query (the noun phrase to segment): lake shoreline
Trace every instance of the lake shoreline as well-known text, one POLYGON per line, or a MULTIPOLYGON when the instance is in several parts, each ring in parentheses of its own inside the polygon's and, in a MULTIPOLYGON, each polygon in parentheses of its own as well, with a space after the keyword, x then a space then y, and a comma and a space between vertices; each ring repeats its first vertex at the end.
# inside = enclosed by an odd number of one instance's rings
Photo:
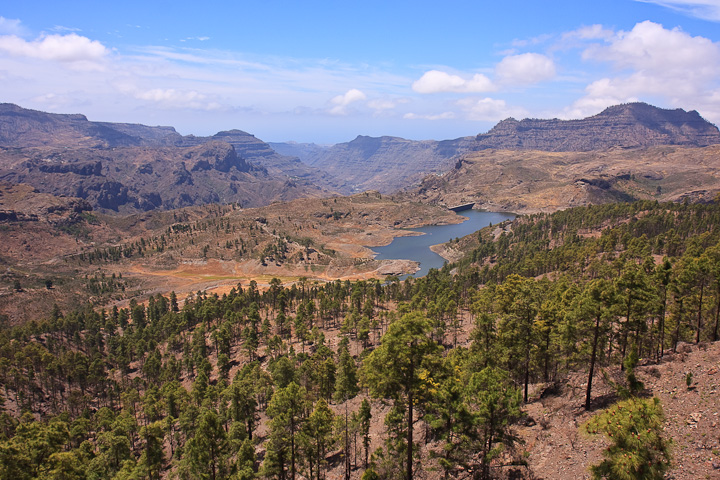
POLYGON ((374 260, 410 260, 420 263, 420 268, 413 276, 420 277, 426 275, 431 268, 440 268, 447 262, 453 262, 460 259, 461 254, 446 245, 451 240, 472 234, 485 227, 515 218, 516 214, 503 212, 489 212, 473 209, 460 212, 456 216, 466 218, 459 223, 443 225, 434 225, 410 230, 417 233, 413 235, 408 232, 393 239, 391 243, 385 246, 375 247, 368 247, 375 253, 374 260))

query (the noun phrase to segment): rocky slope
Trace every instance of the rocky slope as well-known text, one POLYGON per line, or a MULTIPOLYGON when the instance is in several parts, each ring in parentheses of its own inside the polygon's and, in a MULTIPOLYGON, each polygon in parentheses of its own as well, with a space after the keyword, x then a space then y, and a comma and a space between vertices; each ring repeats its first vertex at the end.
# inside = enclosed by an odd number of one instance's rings
MULTIPOLYGON (((645 383, 645 396, 660 398, 666 418, 664 430, 666 437, 673 440, 673 466, 667 478, 680 479, 720 479, 720 442, 717 435, 718 419, 718 372, 720 365, 720 343, 680 344, 677 353, 668 352, 657 365, 649 362, 636 370, 639 379, 645 383), (686 383, 686 374, 693 372, 693 384, 689 389, 686 383)), ((579 427, 600 409, 588 413, 582 408, 586 382, 585 375, 570 375, 566 383, 555 389, 539 390, 535 399, 524 408, 531 421, 518 428, 518 435, 524 442, 528 466, 525 478, 556 479, 560 478, 591 479, 588 466, 599 462, 606 444, 603 439, 581 433, 579 427)), ((600 398, 613 398, 612 388, 600 375, 596 387, 600 398)), ((613 369, 611 375, 620 373, 613 369)))
POLYGON ((595 152, 558 152, 491 150, 469 153, 456 162, 452 170, 441 176, 428 176, 418 188, 407 191, 407 195, 414 200, 451 206, 474 201, 478 207, 493 211, 511 211, 519 213, 548 212, 582 205, 639 199, 678 200, 687 197, 693 200, 706 200, 714 198, 720 190, 720 145, 701 148, 667 146, 628 150, 618 149, 595 152))
POLYGON ((237 155, 233 147, 225 142, 210 142, 191 147, 129 147, 110 149, 64 148, 36 148, 16 149, 0 148, 0 179, 6 182, 28 184, 42 192, 55 195, 74 196, 87 200, 94 208, 107 212, 128 213, 157 209, 170 209, 210 203, 239 203, 244 206, 259 206, 282 200, 321 195, 323 191, 308 183, 269 173, 266 169, 249 163, 237 155))

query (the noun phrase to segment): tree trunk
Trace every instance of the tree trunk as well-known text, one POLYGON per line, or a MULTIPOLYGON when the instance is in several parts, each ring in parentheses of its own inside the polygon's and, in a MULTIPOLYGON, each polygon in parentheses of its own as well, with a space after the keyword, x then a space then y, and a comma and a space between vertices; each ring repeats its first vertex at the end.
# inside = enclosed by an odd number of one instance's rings
POLYGON ((291 431, 291 480, 295 480, 296 471, 295 460, 295 449, 294 426, 294 422, 291 418, 291 425, 290 423, 291 431))
MULTIPOLYGON (((411 383, 414 376, 414 361, 412 353, 410 356, 410 369, 408 378, 410 379, 406 387, 406 391, 408 402, 408 412, 407 435, 407 467, 407 480, 412 480, 412 466, 413 444, 413 392, 411 383)), ((415 343, 414 341, 413 341, 413 348, 415 343)))
POLYGON ((586 394, 585 409, 590 410, 592 384, 596 359, 598 341, 599 339, 599 329, 601 316, 599 313, 596 318, 596 322, 594 334, 592 351, 590 365, 587 387, 586 394))
POLYGON ((674 337, 673 346, 673 353, 677 353, 677 345, 679 341, 680 325, 682 320, 683 308, 683 301, 682 299, 678 302, 679 306, 679 309, 674 337))
POLYGON ((626 352, 627 342, 629 332, 630 324, 631 303, 631 299, 628 299, 628 305, 626 315, 626 320, 624 328, 621 326, 623 341, 622 339, 621 354, 621 371, 625 371, 624 361, 626 356, 626 352))
MULTIPOLYGON (((408 413, 407 436, 407 480, 412 480, 412 461, 413 439, 413 400, 412 389, 408 389, 408 413)), ((412 361, 411 363, 411 371, 412 369, 412 361)))
POLYGON ((349 447, 348 422, 348 414, 347 395, 345 401, 345 480, 350 480, 350 468, 349 447))
POLYGON ((665 321, 667 306, 667 286, 663 293, 663 299, 662 312, 661 316, 659 320, 660 340, 660 355, 658 360, 664 356, 664 347, 665 325, 665 321))
POLYGON ((718 294, 718 304, 716 305, 715 320, 715 324, 713 334, 713 342, 719 341, 718 340, 718 330, 720 323, 720 291, 718 294))
POLYGON ((700 340, 701 325, 702 313, 702 308, 704 288, 704 281, 700 286, 700 291, 698 311, 697 322, 696 341, 696 345, 700 340))
POLYGON ((529 375, 530 351, 530 336, 528 335, 526 347, 525 351, 524 378, 524 403, 528 402, 529 375))
POLYGON ((550 353, 549 355, 551 339, 550 332, 549 328, 546 335, 546 344, 544 364, 544 381, 549 383, 549 363, 550 353))

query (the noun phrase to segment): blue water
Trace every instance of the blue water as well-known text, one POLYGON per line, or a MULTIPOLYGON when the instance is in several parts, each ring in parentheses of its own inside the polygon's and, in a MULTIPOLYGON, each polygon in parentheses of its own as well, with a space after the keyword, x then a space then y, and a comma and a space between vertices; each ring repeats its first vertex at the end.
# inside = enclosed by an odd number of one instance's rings
MULTIPOLYGON (((474 210, 467 210, 458 213, 468 219, 459 224, 428 226, 410 230, 423 233, 424 235, 400 237, 396 237, 389 245, 380 247, 371 247, 377 254, 375 258, 379 260, 386 259, 406 259, 419 262, 420 268, 413 276, 417 278, 426 275, 431 268, 439 269, 444 265, 445 259, 431 250, 430 246, 447 242, 455 238, 459 238, 477 231, 491 224, 496 224, 515 217, 515 215, 507 213, 485 212, 474 210)), ((402 279, 408 277, 403 275, 402 279)))

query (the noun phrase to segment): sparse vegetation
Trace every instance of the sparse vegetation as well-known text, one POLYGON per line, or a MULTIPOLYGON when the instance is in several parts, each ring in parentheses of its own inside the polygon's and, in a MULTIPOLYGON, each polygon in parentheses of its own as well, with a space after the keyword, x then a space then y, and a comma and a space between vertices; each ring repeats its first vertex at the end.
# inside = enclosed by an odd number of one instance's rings
MULTIPOLYGON (((719 207, 714 205, 644 203, 597 207, 519 218, 495 237, 496 226, 452 243, 468 251, 468 258, 419 279, 320 282, 305 277, 285 286, 280 279, 269 280, 263 289, 255 281, 220 295, 200 291, 180 301, 175 292, 100 310, 92 304, 72 311, 57 306, 33 322, 0 331, 4 410, 0 444, 4 476, 33 471, 40 475, 62 467, 64 474, 106 479, 120 475, 234 478, 325 477, 412 478, 435 471, 449 479, 465 471, 486 479, 514 469, 530 474, 534 457, 527 444, 517 449, 524 412, 538 402, 537 385, 570 385, 573 374, 584 378, 580 404, 591 411, 608 398, 607 385, 618 386, 609 398, 622 400, 583 426, 587 432, 613 435, 606 459, 593 470, 599 477, 622 467, 634 478, 655 478, 669 468, 668 443, 658 429, 663 419, 659 403, 639 397, 655 378, 672 378, 648 371, 641 382, 639 360, 658 360, 664 352, 683 351, 683 342, 714 341, 719 290, 715 280, 719 207), (592 366, 607 373, 608 382, 599 386, 593 381, 592 366), (624 417, 609 430, 602 427, 613 413, 624 417)), ((264 222, 245 223, 247 238, 273 238, 260 250, 277 262, 296 242, 280 234, 284 219, 266 213, 264 222)), ((166 254, 156 249, 196 232, 193 221, 187 227, 134 241, 149 257, 166 254)), ((87 289, 97 296, 121 294, 128 280, 99 271, 85 278, 87 289)), ((198 232, 239 232, 243 220, 221 217, 198 222, 198 232)), ((225 246, 198 235, 196 244, 210 257, 225 246)), ((554 423, 537 413, 538 431, 551 436, 554 423)))

